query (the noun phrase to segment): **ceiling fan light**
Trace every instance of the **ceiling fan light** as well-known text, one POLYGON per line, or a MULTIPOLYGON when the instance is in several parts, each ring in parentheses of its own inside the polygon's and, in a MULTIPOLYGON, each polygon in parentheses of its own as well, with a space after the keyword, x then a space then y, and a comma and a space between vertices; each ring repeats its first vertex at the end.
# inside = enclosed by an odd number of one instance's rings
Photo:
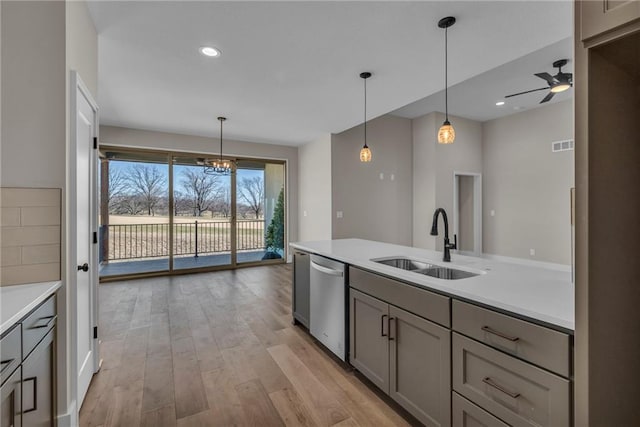
POLYGON ((440 128, 438 132, 438 144, 450 144, 454 142, 455 138, 455 131, 453 127, 447 119, 440 128))
POLYGON ((571 87, 571 85, 567 83, 560 83, 551 87, 550 91, 554 93, 558 93, 563 92, 567 90, 571 87))

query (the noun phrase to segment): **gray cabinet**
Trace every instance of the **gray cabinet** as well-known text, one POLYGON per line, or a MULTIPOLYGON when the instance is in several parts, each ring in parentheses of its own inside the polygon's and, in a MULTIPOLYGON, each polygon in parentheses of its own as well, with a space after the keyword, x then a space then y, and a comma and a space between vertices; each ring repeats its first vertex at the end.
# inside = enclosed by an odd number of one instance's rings
POLYGON ((22 368, 23 376, 22 385, 23 425, 32 427, 49 426, 53 425, 54 403, 54 389, 53 378, 55 356, 54 341, 54 330, 50 330, 43 340, 39 343, 23 363, 22 368))
POLYGON ((386 302, 351 288, 350 293, 350 363, 364 375, 420 421, 429 426, 450 426, 451 407, 450 396, 450 331, 436 324, 386 302))
POLYGON ((51 296, 18 322, 8 331, 4 333, 0 341, 0 351, 2 358, 0 427, 16 427, 25 426, 34 427, 55 425, 55 361, 56 301, 55 296, 51 296))
POLYGON ((0 427, 21 427, 21 369, 19 366, 7 379, 0 388, 1 405, 0 408, 0 427))
POLYGON ((309 328, 310 298, 310 254, 299 251, 293 252, 293 284, 292 307, 294 322, 297 321, 309 328))
POLYGON ((591 0, 581 2, 581 32, 582 40, 586 40, 593 37, 620 27, 626 24, 640 19, 640 0, 591 0))
POLYGON ((451 334, 449 330, 394 306, 389 306, 390 379, 390 389, 389 394, 393 399, 428 426, 450 426, 451 388, 450 369, 450 339, 451 334))
POLYGON ((386 393, 389 393, 389 354, 388 331, 389 304, 355 290, 351 288, 350 297, 350 363, 376 385, 386 393))

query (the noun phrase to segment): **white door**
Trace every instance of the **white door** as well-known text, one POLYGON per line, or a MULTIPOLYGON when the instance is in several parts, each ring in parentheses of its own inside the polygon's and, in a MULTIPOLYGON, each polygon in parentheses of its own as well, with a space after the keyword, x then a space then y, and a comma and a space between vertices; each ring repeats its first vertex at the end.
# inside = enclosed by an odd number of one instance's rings
POLYGON ((93 140, 97 137, 97 107, 76 73, 72 73, 72 80, 75 91, 75 98, 72 104, 72 114, 75 114, 75 130, 72 126, 75 137, 75 172, 70 187, 72 202, 75 198, 75 208, 71 210, 70 227, 75 230, 75 237, 70 243, 73 247, 75 265, 71 266, 70 277, 75 277, 75 285, 70 293, 75 296, 75 322, 77 385, 77 403, 80 408, 92 378, 98 367, 97 340, 94 336, 94 329, 97 325, 97 273, 98 267, 96 246, 93 235, 96 230, 97 216, 96 196, 97 184, 97 158, 93 140))

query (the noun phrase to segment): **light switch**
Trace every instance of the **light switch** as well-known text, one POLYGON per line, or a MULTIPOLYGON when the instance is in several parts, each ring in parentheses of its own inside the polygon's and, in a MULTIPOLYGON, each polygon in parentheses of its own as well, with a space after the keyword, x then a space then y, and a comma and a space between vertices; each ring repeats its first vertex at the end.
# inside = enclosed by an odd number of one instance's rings
POLYGON ((535 256, 535 249, 531 248, 530 251, 530 256, 535 256))
POLYGON ((305 209, 303 212, 303 216, 306 217, 307 217, 307 212, 305 209))
POLYGON ((379 174, 380 180, 384 180, 384 173, 380 172, 382 173, 379 174))
POLYGON ((390 180, 393 181, 395 180, 395 175, 393 174, 390 175, 390 180))
POLYGON ((490 212, 490 216, 494 217, 495 215, 495 210, 491 210, 490 212))
POLYGON ((339 218, 343 218, 343 211, 337 211, 336 213, 336 217, 339 218))

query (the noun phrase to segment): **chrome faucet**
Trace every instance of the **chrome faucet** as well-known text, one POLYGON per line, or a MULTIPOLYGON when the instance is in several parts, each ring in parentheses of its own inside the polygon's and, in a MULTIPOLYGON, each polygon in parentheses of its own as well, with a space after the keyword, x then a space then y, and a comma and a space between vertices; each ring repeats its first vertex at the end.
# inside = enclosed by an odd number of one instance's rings
POLYGON ((443 261, 450 262, 451 260, 450 249, 457 249, 457 235, 454 234, 454 242, 452 245, 449 240, 449 234, 447 214, 443 208, 437 208, 434 213, 433 218, 432 226, 430 234, 433 236, 437 236, 438 234, 437 224, 438 216, 441 212, 444 222, 445 233, 444 242, 444 254, 443 261))

